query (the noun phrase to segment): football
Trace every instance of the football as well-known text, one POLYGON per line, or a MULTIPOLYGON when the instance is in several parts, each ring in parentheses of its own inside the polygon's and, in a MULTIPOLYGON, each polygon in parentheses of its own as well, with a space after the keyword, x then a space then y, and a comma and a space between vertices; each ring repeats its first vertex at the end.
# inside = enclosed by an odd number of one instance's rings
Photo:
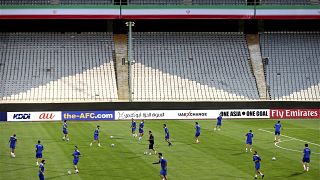
POLYGON ((272 157, 272 160, 275 161, 276 159, 276 157, 272 157))
POLYGON ((68 170, 68 174, 70 175, 71 174, 71 170, 68 170))
POLYGON ((113 137, 114 136, 110 136, 111 140, 113 137))
POLYGON ((114 147, 115 145, 116 144, 111 144, 111 147, 114 147))

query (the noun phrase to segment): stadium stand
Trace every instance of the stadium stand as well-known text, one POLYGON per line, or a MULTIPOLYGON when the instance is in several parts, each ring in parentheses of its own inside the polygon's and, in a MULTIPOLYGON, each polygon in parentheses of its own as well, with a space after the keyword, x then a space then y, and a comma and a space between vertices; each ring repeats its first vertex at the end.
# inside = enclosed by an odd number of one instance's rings
POLYGON ((134 83, 133 87, 134 95, 133 99, 137 101, 175 101, 179 100, 186 101, 239 100, 255 100, 259 99, 256 83, 249 66, 249 54, 247 45, 245 35, 241 33, 186 32, 137 32, 133 34, 134 59, 136 63, 134 66, 134 83))
POLYGON ((113 35, 109 33, 88 32, 84 33, 57 33, 51 32, 37 33, 17 32, 15 33, 0 33, 0 56, 0 72, 1 77, 0 86, 0 100, 3 102, 50 102, 113 101, 118 99, 117 93, 115 73, 112 54, 114 47, 112 39, 113 35))
POLYGON ((260 1, 262 5, 310 5, 311 3, 311 1, 309 0, 262 0, 260 1))
POLYGON ((267 82, 270 87, 271 98, 274 100, 319 100, 320 98, 320 44, 320 33, 318 32, 311 33, 299 32, 289 32, 285 33, 277 32, 267 32, 260 35, 262 54, 267 60, 266 70, 267 78, 267 82))
POLYGON ((51 0, 0 0, 0 5, 49 5, 51 4, 51 0))
POLYGON ((53 4, 70 5, 105 5, 112 4, 112 0, 0 0, 0 5, 49 5, 53 4))
POLYGON ((70 5, 108 5, 112 4, 112 0, 59 0, 60 2, 60 4, 65 5, 63 4, 70 5))
POLYGON ((130 0, 128 1, 129 3, 127 4, 138 5, 182 5, 184 2, 184 0, 130 0))
POLYGON ((246 0, 192 0, 193 4, 198 5, 245 5, 247 4, 246 0))

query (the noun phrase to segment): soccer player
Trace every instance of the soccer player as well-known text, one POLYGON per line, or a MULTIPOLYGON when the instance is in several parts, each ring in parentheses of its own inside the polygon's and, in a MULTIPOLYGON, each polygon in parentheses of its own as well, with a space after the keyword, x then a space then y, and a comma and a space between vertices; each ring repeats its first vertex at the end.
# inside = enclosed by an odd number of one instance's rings
POLYGON ((45 160, 41 160, 41 162, 39 168, 38 177, 39 175, 39 180, 44 180, 44 168, 45 160))
POLYGON ((74 167, 75 171, 75 173, 79 173, 79 171, 77 165, 79 161, 79 158, 81 154, 80 155, 80 151, 79 151, 77 146, 75 146, 74 151, 72 155, 74 157, 73 162, 74 167))
POLYGON ((302 161, 303 165, 304 171, 309 171, 309 167, 310 159, 311 151, 308 147, 308 144, 305 144, 305 148, 304 148, 302 161))
POLYGON ((100 144, 99 138, 100 128, 100 127, 98 124, 97 127, 95 131, 94 132, 94 138, 93 142, 90 143, 90 145, 91 147, 93 143, 96 142, 98 143, 98 147, 102 146, 100 144))
POLYGON ((139 125, 139 140, 142 140, 142 138, 144 134, 144 120, 142 120, 139 125))
POLYGON ((251 129, 245 136, 247 137, 246 140, 246 153, 248 151, 248 147, 250 147, 250 152, 252 152, 252 139, 254 135, 253 134, 251 129))
POLYGON ((257 179, 259 173, 262 177, 263 178, 264 178, 264 174, 262 173, 260 169, 260 165, 261 159, 257 153, 257 151, 254 151, 253 160, 255 163, 255 177, 253 178, 257 179))
POLYGON ((165 133, 165 141, 168 142, 169 147, 170 146, 172 146, 172 143, 170 141, 170 136, 169 131, 166 125, 167 124, 163 124, 163 126, 165 133))
POLYGON ((137 137, 137 135, 135 131, 136 131, 136 123, 134 119, 132 118, 131 126, 132 130, 132 133, 133 137, 137 137))
POLYGON ((149 143, 149 148, 148 151, 150 156, 151 154, 151 150, 153 150, 156 155, 156 150, 154 148, 154 137, 151 131, 149 131, 149 141, 148 139, 149 143))
POLYGON ((219 130, 220 131, 221 130, 222 120, 222 115, 221 112, 217 118, 216 128, 215 126, 214 130, 219 130))
POLYGON ((161 180, 168 180, 167 175, 167 160, 163 158, 162 153, 158 153, 159 155, 159 161, 152 164, 159 164, 161 165, 160 176, 161 180))
POLYGON ((11 157, 15 157, 15 153, 16 143, 17 141, 16 134, 12 134, 14 135, 10 137, 9 141, 11 152, 11 157))
POLYGON ((62 139, 67 141, 68 142, 69 141, 68 132, 68 125, 66 120, 64 120, 63 127, 63 133, 64 135, 62 139))
POLYGON ((195 125, 196 130, 195 137, 197 145, 200 141, 199 142, 200 130, 200 126, 197 121, 196 123, 195 121, 196 127, 195 125))
POLYGON ((280 121, 279 121, 274 125, 275 131, 275 140, 273 141, 277 142, 280 142, 280 132, 282 125, 281 126, 280 121))
POLYGON ((40 140, 38 140, 38 145, 37 143, 35 147, 36 151, 36 164, 38 167, 39 163, 40 162, 42 161, 42 151, 44 150, 44 146, 40 143, 40 140))

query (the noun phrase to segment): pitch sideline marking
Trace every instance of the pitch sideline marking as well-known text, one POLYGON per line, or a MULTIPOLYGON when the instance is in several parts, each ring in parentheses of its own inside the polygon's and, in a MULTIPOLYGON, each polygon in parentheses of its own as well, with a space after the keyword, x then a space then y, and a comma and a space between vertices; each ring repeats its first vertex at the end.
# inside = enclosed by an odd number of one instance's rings
MULTIPOLYGON (((303 151, 291 149, 285 148, 278 145, 281 142, 295 140, 303 142, 308 142, 306 143, 312 144, 316 146, 319 146, 320 148, 320 145, 315 143, 310 142, 303 140, 299 139, 284 135, 280 135, 284 137, 290 138, 290 140, 286 140, 278 142, 276 142, 274 143, 277 148, 278 146, 278 148, 290 151, 298 152, 302 153, 303 151)), ((273 132, 266 130, 262 129, 258 129, 258 130, 270 133, 274 134, 273 133, 273 132)), ((312 153, 315 154, 320 154, 320 153, 314 152, 312 153)))

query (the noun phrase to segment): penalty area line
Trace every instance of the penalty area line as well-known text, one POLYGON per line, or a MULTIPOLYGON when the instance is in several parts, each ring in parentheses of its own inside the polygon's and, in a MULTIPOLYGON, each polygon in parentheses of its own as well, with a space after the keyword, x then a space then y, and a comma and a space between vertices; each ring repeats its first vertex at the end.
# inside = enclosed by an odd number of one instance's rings
MULTIPOLYGON (((306 143, 312 144, 318 146, 320 146, 319 144, 314 143, 299 139, 284 135, 280 135, 291 139, 287 140, 284 140, 279 142, 275 142, 274 145, 279 148, 282 149, 295 152, 300 152, 300 153, 304 152, 301 150, 297 150, 286 148, 279 146, 279 143, 282 142, 295 140, 303 142, 308 142, 306 143)), ((272 133, 273 135, 273 132, 266 130, 262 129, 258 129, 258 130, 263 131, 268 133, 272 133)), ((320 153, 314 152, 311 153, 315 154, 320 155, 320 153)))
MULTIPOLYGON (((320 144, 318 144, 311 142, 303 140, 288 136, 284 135, 281 134, 281 136, 289 138, 293 140, 296 140, 301 142, 305 142, 309 144, 316 145, 314 146, 319 146, 320 148, 320 144)), ((270 133, 274 134, 274 132, 262 129, 258 129, 258 130, 270 133)))

